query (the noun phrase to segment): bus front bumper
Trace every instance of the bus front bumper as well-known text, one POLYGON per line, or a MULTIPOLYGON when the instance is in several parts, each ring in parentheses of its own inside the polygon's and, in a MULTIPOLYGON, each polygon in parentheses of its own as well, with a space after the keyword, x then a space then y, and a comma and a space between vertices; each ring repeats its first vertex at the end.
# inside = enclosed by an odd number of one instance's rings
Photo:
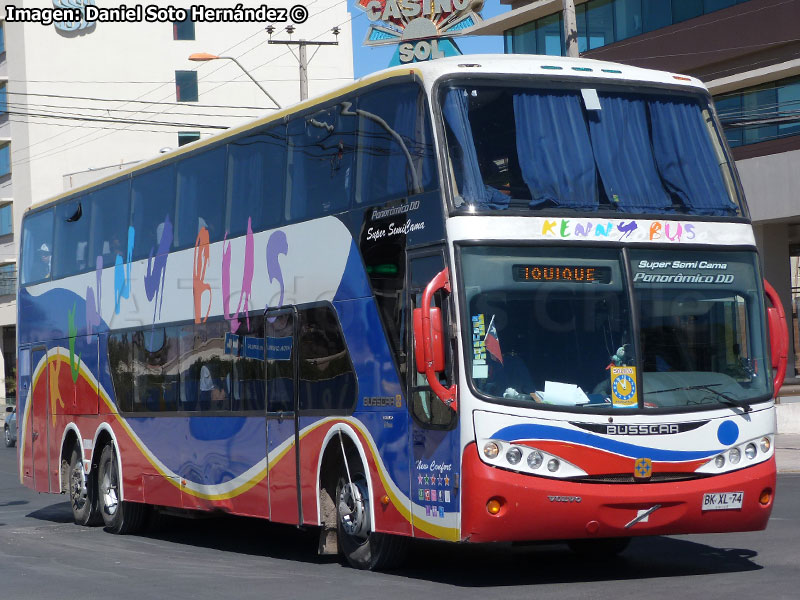
POLYGON ((776 480, 776 468, 774 455, 767 461, 738 471, 695 480, 659 483, 602 484, 573 482, 533 476, 492 467, 481 462, 474 442, 465 449, 462 467, 462 540, 478 542, 549 540, 761 530, 766 527, 773 505, 776 480), (703 510, 704 494, 714 492, 743 492, 742 509, 703 510), (488 509, 491 499, 499 502, 499 511, 492 515, 488 509), (768 502, 761 504, 762 495, 769 492, 768 502))

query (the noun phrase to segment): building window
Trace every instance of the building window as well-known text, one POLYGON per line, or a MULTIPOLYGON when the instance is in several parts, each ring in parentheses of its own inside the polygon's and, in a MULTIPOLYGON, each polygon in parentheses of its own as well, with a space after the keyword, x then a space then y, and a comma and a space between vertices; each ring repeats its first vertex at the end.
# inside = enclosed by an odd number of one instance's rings
POLYGON ((0 54, 4 53, 5 51, 5 45, 4 26, 4 22, 0 22, 0 54))
POLYGON ((13 231, 13 205, 10 203, 0 207, 0 236, 11 234, 13 231))
POLYGON ((0 114, 4 114, 8 112, 7 101, 7 91, 5 83, 0 83, 0 114))
POLYGON ((0 176, 4 176, 10 174, 11 170, 10 155, 10 144, 6 144, 0 147, 0 176))
POLYGON ((200 140, 200 132, 178 132, 178 147, 200 140))
POLYGON ((793 77, 714 97, 716 108, 724 129, 729 145, 733 147, 761 142, 800 134, 800 77, 793 77))
POLYGON ((198 84, 196 71, 175 71, 176 89, 176 98, 178 102, 194 102, 198 101, 198 84))
MULTIPOLYGON (((579 52, 584 52, 693 18, 714 12, 749 0, 591 0, 576 6, 576 16, 579 52)), ((563 19, 561 13, 555 13, 505 31, 505 53, 522 53, 554 55, 566 55, 563 40, 563 19)))
POLYGON ((14 295, 16 292, 16 285, 17 275, 16 266, 13 262, 8 264, 0 265, 0 296, 14 295))
POLYGON ((188 16, 184 21, 177 21, 173 22, 173 40, 195 40, 195 25, 193 21, 191 21, 188 16))

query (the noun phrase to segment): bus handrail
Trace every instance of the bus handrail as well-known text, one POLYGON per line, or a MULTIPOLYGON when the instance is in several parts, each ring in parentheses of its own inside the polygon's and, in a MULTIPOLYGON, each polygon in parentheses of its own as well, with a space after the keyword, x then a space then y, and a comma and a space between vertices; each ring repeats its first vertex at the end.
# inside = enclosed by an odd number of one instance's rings
MULTIPOLYGON (((431 331, 431 301, 434 293, 440 289, 451 292, 448 267, 437 274, 424 289, 422 300, 422 325, 423 347, 425 366, 425 376, 434 394, 446 405, 457 412, 457 385, 454 384, 448 388, 440 383, 434 367, 434 356, 433 337, 431 331)), ((441 337, 439 343, 443 343, 441 337)))
POLYGON ((770 338, 770 346, 772 353, 772 365, 775 370, 773 382, 774 386, 774 396, 777 397, 785 379, 788 359, 789 336, 785 313, 779 295, 771 284, 765 278, 764 283, 764 290, 773 306, 767 308, 768 331, 770 338))

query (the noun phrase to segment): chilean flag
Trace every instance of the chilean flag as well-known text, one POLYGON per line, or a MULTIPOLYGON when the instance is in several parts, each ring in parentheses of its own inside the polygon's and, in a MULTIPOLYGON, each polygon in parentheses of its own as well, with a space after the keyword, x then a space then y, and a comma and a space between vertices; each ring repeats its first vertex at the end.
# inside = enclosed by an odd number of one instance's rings
POLYGON ((487 330, 484 340, 485 348, 490 355, 501 364, 503 364, 502 354, 501 352, 498 335, 494 323, 494 315, 493 315, 487 330))

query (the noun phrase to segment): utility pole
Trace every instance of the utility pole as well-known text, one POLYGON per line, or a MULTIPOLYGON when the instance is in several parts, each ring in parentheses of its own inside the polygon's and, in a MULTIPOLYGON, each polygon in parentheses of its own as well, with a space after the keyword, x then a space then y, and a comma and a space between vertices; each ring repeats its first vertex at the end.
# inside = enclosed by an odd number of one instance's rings
MULTIPOLYGON (((299 67, 300 97, 301 101, 308 98, 308 65, 314 57, 321 46, 329 46, 338 45, 338 35, 340 31, 339 27, 335 27, 330 31, 337 37, 337 41, 311 41, 302 39, 298 40, 273 40, 274 26, 270 25, 265 28, 270 37, 268 44, 279 44, 289 46, 289 49, 298 61, 299 67), (318 47, 308 59, 306 49, 309 45, 318 47), (295 54, 290 46, 298 46, 298 54, 295 54)), ((285 28, 290 37, 294 30, 294 26, 290 25, 285 28)))
POLYGON ((576 17, 574 0, 563 0, 563 16, 565 43, 567 56, 578 59, 579 55, 577 37, 576 17))

